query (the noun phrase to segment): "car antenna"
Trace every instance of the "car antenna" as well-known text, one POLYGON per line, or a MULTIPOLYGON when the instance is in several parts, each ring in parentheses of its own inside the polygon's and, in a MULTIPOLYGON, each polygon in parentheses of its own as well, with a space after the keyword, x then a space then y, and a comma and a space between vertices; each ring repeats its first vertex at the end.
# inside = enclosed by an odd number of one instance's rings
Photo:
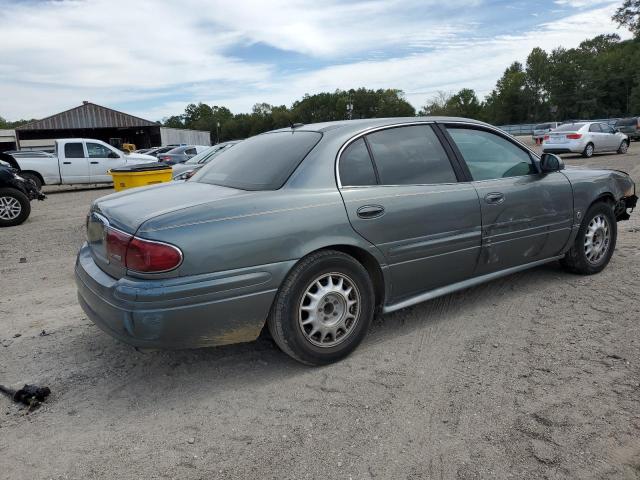
POLYGON ((304 123, 290 123, 290 127, 292 130, 296 128, 298 128, 304 126, 304 123))

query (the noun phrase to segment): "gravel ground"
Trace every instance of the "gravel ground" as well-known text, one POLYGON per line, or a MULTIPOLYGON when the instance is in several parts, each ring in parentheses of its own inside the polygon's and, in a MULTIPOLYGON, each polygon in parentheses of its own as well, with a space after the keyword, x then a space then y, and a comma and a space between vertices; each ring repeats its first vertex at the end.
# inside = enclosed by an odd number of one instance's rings
MULTIPOLYGON (((268 339, 236 346, 192 351, 140 353, 113 340, 88 321, 76 302, 72 271, 75 255, 84 238, 84 218, 91 200, 112 192, 108 189, 64 190, 57 188, 44 203, 34 203, 32 216, 23 226, 0 230, 0 383, 18 386, 26 382, 49 385, 53 393, 42 408, 28 415, 5 398, 0 398, 0 478, 120 478, 355 478, 518 478, 640 478, 640 300, 640 214, 619 225, 618 249, 605 272, 589 277, 569 275, 554 263, 448 296, 377 319, 363 345, 344 362, 321 368, 305 368, 279 352, 268 339)), ((627 155, 597 156, 589 161, 567 156, 566 162, 627 170, 640 184, 640 145, 634 144, 627 155)))

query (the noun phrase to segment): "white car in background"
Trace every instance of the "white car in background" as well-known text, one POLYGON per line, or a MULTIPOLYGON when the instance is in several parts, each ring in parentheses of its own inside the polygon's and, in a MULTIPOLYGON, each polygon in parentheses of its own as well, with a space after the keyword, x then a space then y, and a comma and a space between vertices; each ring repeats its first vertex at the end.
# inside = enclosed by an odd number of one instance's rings
POLYGON ((569 123, 561 125, 544 136, 542 147, 544 153, 560 154, 565 153, 578 153, 589 159, 594 153, 607 152, 627 153, 629 145, 629 140, 628 136, 617 131, 606 123, 598 122, 579 122, 577 123, 569 123))

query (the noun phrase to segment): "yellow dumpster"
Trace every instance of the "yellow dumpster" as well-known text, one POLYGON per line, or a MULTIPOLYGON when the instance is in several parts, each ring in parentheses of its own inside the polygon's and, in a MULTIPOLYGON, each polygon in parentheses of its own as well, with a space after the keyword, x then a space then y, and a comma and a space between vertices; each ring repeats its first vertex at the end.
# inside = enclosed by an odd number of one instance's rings
POLYGON ((112 169, 108 172, 113 177, 114 188, 117 192, 123 190, 130 188, 145 186, 172 181, 172 169, 170 165, 158 163, 149 163, 147 164, 142 164, 130 165, 112 169))

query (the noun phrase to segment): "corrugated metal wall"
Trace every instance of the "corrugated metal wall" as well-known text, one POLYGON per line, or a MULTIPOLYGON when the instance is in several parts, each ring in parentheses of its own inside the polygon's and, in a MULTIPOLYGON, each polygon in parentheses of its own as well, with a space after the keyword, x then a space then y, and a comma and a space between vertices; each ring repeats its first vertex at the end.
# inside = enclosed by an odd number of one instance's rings
POLYGON ((210 132, 206 131, 201 131, 160 127, 161 142, 163 146, 174 144, 200 145, 207 146, 211 145, 210 136, 210 132))

